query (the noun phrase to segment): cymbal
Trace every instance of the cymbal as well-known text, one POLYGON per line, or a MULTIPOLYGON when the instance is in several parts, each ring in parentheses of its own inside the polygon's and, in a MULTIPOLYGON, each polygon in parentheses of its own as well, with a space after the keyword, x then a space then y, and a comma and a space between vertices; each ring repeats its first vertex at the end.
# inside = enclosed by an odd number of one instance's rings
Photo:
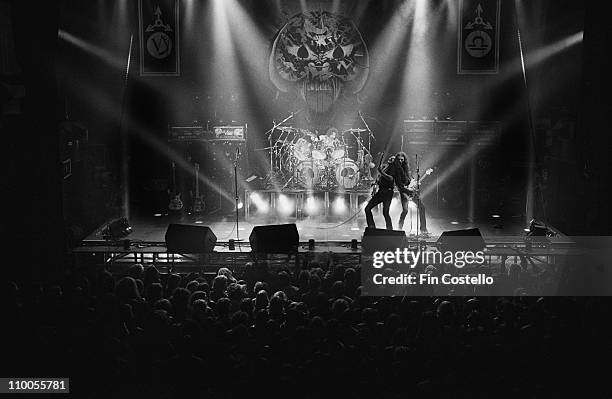
POLYGON ((297 131, 297 129, 293 127, 284 126, 280 126, 276 128, 277 130, 286 131, 297 131))
POLYGON ((317 138, 318 140, 318 136, 311 132, 312 131, 306 130, 300 130, 301 133, 306 135, 312 138, 317 138))
POLYGON ((361 128, 352 128, 350 129, 345 130, 342 132, 364 132, 368 130, 361 128))

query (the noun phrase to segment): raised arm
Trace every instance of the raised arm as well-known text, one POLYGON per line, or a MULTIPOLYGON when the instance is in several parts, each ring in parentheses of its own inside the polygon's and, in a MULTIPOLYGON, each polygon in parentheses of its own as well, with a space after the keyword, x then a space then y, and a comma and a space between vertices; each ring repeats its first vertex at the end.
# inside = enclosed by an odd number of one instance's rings
POLYGON ((378 170, 382 178, 383 178, 388 181, 392 181, 395 179, 391 175, 386 173, 386 171, 389 165, 387 164, 379 166, 378 170))

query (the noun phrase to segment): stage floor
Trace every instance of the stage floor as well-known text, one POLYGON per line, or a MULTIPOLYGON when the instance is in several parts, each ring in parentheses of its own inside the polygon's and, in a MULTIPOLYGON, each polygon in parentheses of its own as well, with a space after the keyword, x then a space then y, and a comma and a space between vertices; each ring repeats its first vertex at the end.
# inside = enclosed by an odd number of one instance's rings
MULTIPOLYGON (((230 216, 207 215, 197 216, 187 214, 177 215, 136 216, 129 219, 133 231, 127 238, 133 241, 154 242, 164 242, 166 229, 170 223, 177 223, 209 226, 215 234, 219 242, 226 242, 230 239, 239 239, 247 241, 254 226, 262 225, 288 223, 296 223, 298 229, 301 243, 312 239, 319 242, 349 242, 353 239, 361 240, 365 226, 365 219, 361 216, 348 221, 340 219, 334 220, 324 220, 320 218, 308 218, 301 220, 282 220, 271 218, 245 221, 240 219, 237 232, 235 220, 230 216)), ((444 231, 471 228, 479 228, 485 240, 493 240, 511 237, 520 237, 526 234, 523 230, 525 226, 523 217, 508 218, 504 220, 491 217, 487 220, 470 221, 439 214, 427 216, 427 224, 431 237, 426 241, 435 241, 444 231)), ((102 240, 102 232, 104 225, 85 238, 84 242, 102 240)), ((377 227, 384 228, 384 219, 379 215, 375 215, 375 220, 377 227)), ((411 231, 410 220, 406 220, 404 229, 408 235, 411 231)), ((392 213, 393 223, 397 226, 398 215, 392 213)))

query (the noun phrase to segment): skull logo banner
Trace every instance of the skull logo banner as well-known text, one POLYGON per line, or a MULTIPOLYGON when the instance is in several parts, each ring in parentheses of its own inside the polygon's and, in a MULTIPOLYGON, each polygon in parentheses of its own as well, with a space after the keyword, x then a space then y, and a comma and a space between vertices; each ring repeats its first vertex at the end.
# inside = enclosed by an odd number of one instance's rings
POLYGON ((348 18, 326 11, 309 11, 294 16, 279 30, 274 39, 269 62, 270 79, 279 91, 284 92, 296 91, 305 102, 310 110, 316 113, 328 112, 340 95, 357 94, 364 88, 369 72, 369 57, 366 45, 355 24, 348 18))

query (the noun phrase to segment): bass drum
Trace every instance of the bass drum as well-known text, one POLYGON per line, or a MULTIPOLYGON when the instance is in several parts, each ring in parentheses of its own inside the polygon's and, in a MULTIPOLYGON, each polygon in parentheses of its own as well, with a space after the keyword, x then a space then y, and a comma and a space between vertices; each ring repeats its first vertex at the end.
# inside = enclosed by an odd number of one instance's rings
POLYGON ((320 150, 317 149, 313 150, 312 150, 311 154, 313 159, 320 161, 324 160, 328 157, 327 156, 325 152, 320 150))
POLYGON ((300 185, 305 188, 311 188, 318 182, 319 176, 319 172, 317 167, 313 161, 301 161, 297 166, 297 180, 300 185))
POLYGON ((358 184, 360 176, 359 169, 356 163, 350 159, 346 159, 345 161, 339 163, 336 167, 336 179, 339 186, 348 189, 352 189, 358 184))

